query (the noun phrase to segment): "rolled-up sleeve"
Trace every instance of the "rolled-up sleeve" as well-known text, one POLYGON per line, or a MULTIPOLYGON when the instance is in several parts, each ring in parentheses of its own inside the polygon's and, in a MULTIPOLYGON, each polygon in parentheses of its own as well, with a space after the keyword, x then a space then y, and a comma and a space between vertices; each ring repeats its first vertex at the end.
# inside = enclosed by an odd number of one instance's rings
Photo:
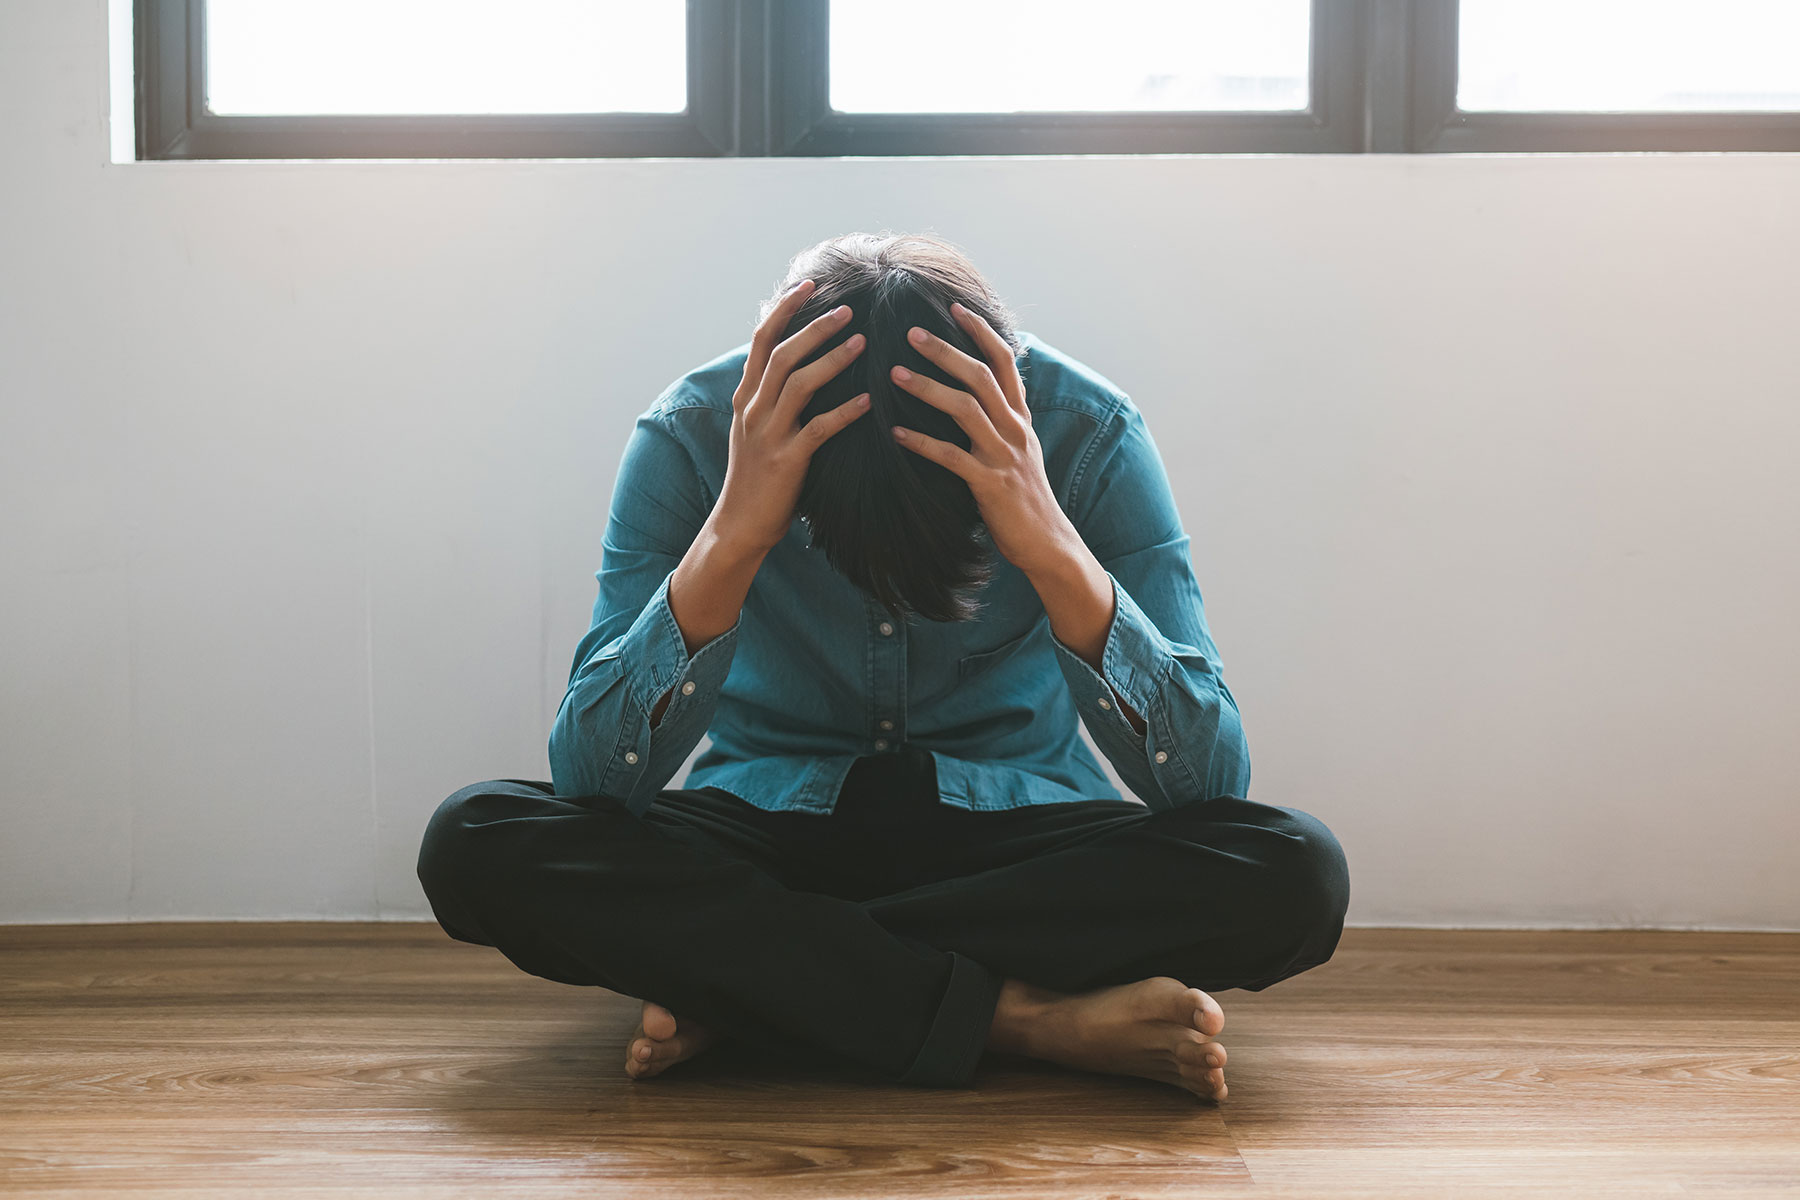
POLYGON ((554 790, 557 795, 607 795, 621 800, 640 816, 706 733, 734 654, 740 621, 690 654, 668 602, 668 581, 710 512, 710 502, 688 452, 668 426, 666 415, 654 409, 639 416, 623 451, 603 540, 598 594, 589 631, 578 644, 565 693, 550 734, 548 752, 554 790), (650 714, 665 692, 670 701, 653 729, 650 714))
POLYGON ((1139 409, 1124 397, 1100 429, 1071 500, 1071 520, 1112 581, 1115 603, 1098 670, 1052 634, 1056 656, 1086 727, 1125 783, 1153 810, 1222 795, 1246 796, 1251 774, 1248 748, 1236 702, 1223 680, 1220 656, 1207 625, 1190 554, 1190 539, 1183 529, 1161 457, 1139 409), (1146 729, 1140 734, 1117 707, 1114 692, 1145 720, 1146 729))

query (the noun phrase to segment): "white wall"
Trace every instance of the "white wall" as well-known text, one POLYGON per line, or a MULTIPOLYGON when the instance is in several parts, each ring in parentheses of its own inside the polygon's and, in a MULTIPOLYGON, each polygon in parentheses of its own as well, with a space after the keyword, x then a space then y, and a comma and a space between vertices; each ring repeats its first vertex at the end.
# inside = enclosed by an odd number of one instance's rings
POLYGON ((0 7, 0 112, 9 133, 0 178, 0 705, 0 921, 427 915, 412 868, 421 826, 442 796, 479 778, 548 776, 543 743, 590 607, 610 482, 631 417, 683 370, 745 339, 756 304, 798 247, 855 228, 933 230, 966 247, 1035 330, 1132 392, 1168 458, 1213 624, 1253 748, 1253 797, 1315 811, 1341 835, 1353 868, 1352 924, 1800 926, 1795 728, 1799 724, 1800 156, 1338 157, 113 164, 109 150, 107 0, 6 0, 0 7))

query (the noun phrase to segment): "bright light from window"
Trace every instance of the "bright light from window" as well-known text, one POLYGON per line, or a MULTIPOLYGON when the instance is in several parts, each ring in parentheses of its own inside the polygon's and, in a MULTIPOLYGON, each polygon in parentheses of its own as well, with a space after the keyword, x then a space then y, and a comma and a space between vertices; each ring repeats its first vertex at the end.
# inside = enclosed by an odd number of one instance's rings
POLYGON ((830 7, 830 105, 848 112, 937 112, 1299 110, 1309 105, 1310 7, 1308 0, 1040 0, 1027 4, 973 0, 832 0, 830 7))
POLYGON ((617 112, 680 112, 687 106, 685 4, 676 0, 206 0, 208 108, 219 114, 443 114, 617 112))
POLYGON ((1800 109, 1800 3, 1795 0, 1463 0, 1460 11, 1458 107, 1468 111, 1711 111, 1800 109))

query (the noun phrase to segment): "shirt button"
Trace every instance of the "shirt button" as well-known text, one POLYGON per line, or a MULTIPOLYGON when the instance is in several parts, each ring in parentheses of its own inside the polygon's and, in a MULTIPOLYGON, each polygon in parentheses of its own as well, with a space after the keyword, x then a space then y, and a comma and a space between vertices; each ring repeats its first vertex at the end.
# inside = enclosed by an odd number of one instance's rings
POLYGON ((682 694, 687 695, 692 694, 695 689, 695 683, 691 680, 684 683, 681 688, 682 694))
POLYGON ((1167 752, 1159 750, 1155 753, 1154 758, 1155 761, 1160 764, 1166 761, 1168 756, 1167 752))
POLYGON ((638 754, 634 751, 627 751, 624 756, 625 760, 629 764, 635 764, 638 760, 638 754))
POLYGON ((879 626, 880 633, 886 636, 892 635, 894 631, 894 627, 890 622, 882 621, 879 626))
POLYGON ((894 727, 894 722, 889 719, 883 719, 879 721, 879 726, 884 730, 892 730, 894 727))
POLYGON ((881 751, 887 749, 888 743, 886 739, 875 739, 874 746, 876 750, 881 751))
POLYGON ((1103 709, 1110 709, 1112 706, 1110 701, 1107 697, 1103 696, 1098 699, 1099 706, 1103 709))

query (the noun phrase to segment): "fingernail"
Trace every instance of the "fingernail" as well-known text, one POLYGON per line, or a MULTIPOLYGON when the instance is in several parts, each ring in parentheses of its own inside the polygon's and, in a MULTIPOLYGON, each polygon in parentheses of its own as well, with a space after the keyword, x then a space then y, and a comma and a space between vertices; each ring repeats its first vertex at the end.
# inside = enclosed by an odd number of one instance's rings
POLYGON ((848 305, 841 305, 832 311, 832 316, 840 320, 845 318, 850 315, 850 309, 848 305))
POLYGON ((865 409, 870 405, 870 396, 866 393, 857 398, 856 403, 858 408, 865 409))
POLYGON ((861 347, 864 341, 863 335, 858 333, 847 339, 845 345, 851 349, 857 349, 861 347))
POLYGON ((922 344, 926 341, 927 334, 922 328, 914 327, 909 333, 909 339, 916 344, 922 344))
POLYGON ((958 302, 952 304, 951 309, 954 315, 961 316, 966 315, 968 310, 958 302))
POLYGON ((904 440, 905 436, 905 430, 901 427, 895 426, 891 428, 892 434, 896 440, 904 440))
POLYGON ((900 381, 906 381, 913 377, 911 371, 901 366, 896 366, 893 370, 894 378, 900 381))

